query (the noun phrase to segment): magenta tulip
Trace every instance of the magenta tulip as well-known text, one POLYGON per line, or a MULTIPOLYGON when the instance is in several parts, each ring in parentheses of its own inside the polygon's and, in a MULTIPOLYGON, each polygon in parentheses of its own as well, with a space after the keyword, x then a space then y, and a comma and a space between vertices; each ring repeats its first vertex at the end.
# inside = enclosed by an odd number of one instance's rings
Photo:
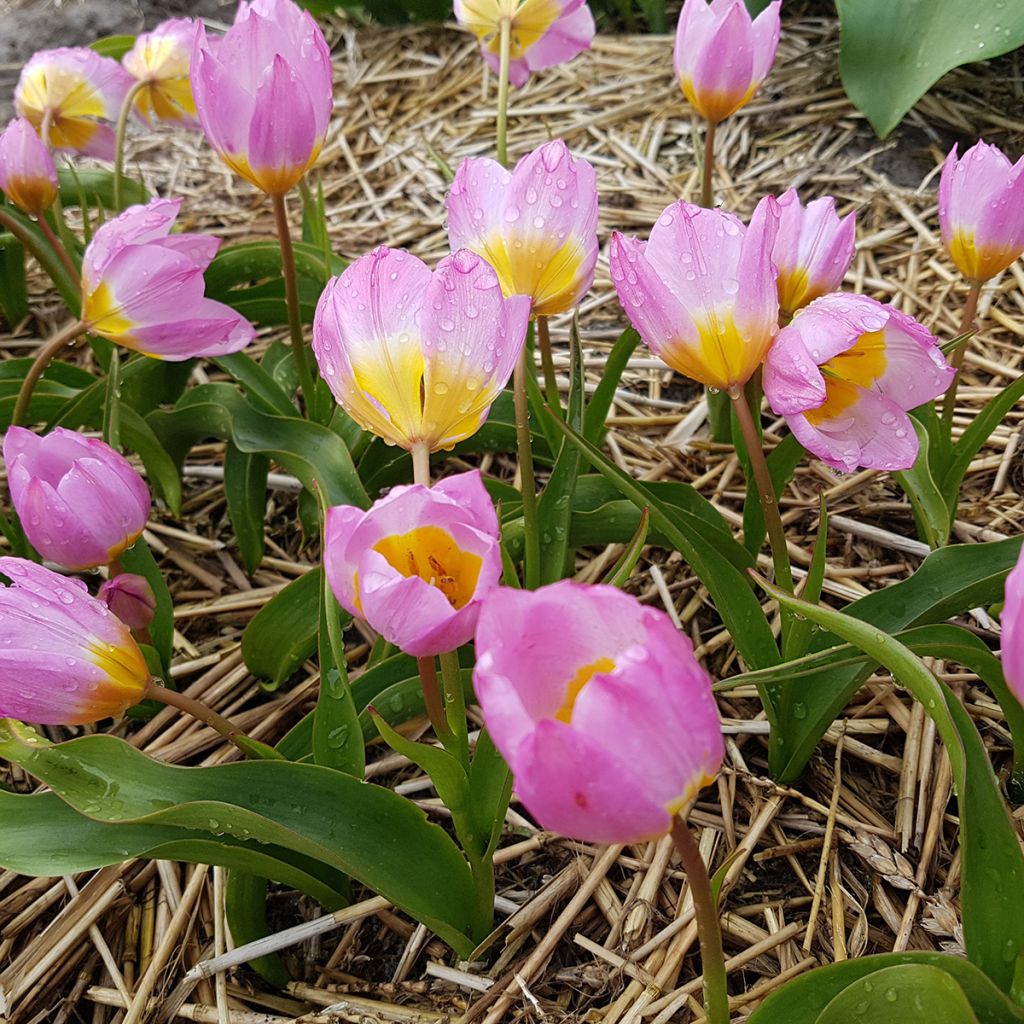
POLYGON ((1000 616, 1001 628, 1001 659, 1006 680, 1015 697, 1024 704, 1024 548, 1022 549, 1016 565, 1006 578, 1004 606, 1000 616))
POLYGON ((218 356, 236 352, 251 342, 255 332, 250 323, 227 305, 204 297, 204 272, 220 245, 218 238, 195 234, 170 234, 182 201, 155 199, 146 205, 132 206, 97 229, 85 251, 82 266, 82 318, 90 332, 152 357, 175 361, 201 356, 218 356))
POLYGON ((866 296, 838 294, 825 295, 804 309, 779 334, 767 358, 763 379, 765 394, 774 412, 785 417, 792 432, 807 449, 837 470, 852 471, 859 467, 889 470, 911 469, 918 453, 918 438, 906 411, 936 398, 946 390, 955 375, 938 348, 937 339, 912 317, 866 296))
POLYGON ((190 79, 190 67, 199 23, 189 17, 164 21, 151 32, 140 34, 132 47, 122 59, 122 64, 139 85, 134 102, 134 109, 147 124, 157 119, 190 127, 197 126, 196 110, 190 79))
POLYGON ((625 313, 650 349, 673 369, 708 386, 727 391, 746 382, 763 361, 777 331, 779 310, 775 269, 770 258, 779 219, 778 202, 768 196, 757 205, 748 228, 728 212, 698 207, 681 201, 667 207, 652 230, 649 242, 613 233, 609 258, 612 280, 625 313))
POLYGON ((449 243, 453 249, 467 248, 484 257, 497 272, 505 295, 529 295, 534 317, 562 313, 576 306, 592 285, 598 250, 598 200, 594 168, 584 159, 574 158, 560 138, 537 148, 518 162, 512 174, 489 158, 466 158, 458 169, 446 204, 449 216, 449 243))
POLYGON ((152 503, 146 484, 125 458, 103 442, 60 427, 43 436, 13 425, 4 438, 3 453, 11 497, 28 539, 42 556, 70 570, 85 570, 113 562, 136 541, 145 526, 152 503))
POLYGON ((1014 164, 997 148, 980 141, 959 158, 955 144, 943 164, 939 188, 939 219, 943 242, 953 262, 965 277, 974 282, 984 282, 1004 270, 1024 252, 1024 156, 1014 164))
POLYGON ((685 96, 705 120, 715 125, 745 105, 754 95, 771 69, 780 36, 780 0, 774 0, 752 21, 743 0, 685 0, 678 21, 674 52, 675 72, 685 96))
POLYGON ((0 188, 7 196, 10 201, 23 210, 38 217, 52 205, 57 196, 58 180, 52 156, 39 138, 28 119, 20 117, 11 121, 0 137, 0 188))
POLYGON ((114 132, 109 123, 115 121, 125 97, 132 84, 131 77, 118 62, 102 56, 85 46, 41 51, 34 54, 23 68, 15 90, 15 107, 51 147, 109 160, 114 158, 114 132))
POLYGON ((329 508, 325 530, 324 565, 332 590, 344 608, 367 623, 391 643, 417 658, 452 651, 473 637, 481 598, 500 581, 501 569, 497 516, 477 469, 441 480, 431 488, 417 485, 395 487, 367 511, 349 505, 329 508))
POLYGON ((121 573, 102 583, 96 595, 129 629, 138 630, 146 628, 151 622, 155 614, 156 600, 151 586, 145 577, 129 573, 121 573))
POLYGON ((192 88, 199 120, 211 145, 230 168, 268 195, 283 195, 297 183, 316 160, 325 140, 332 109, 332 68, 329 47, 313 17, 290 0, 255 0, 251 5, 242 0, 233 25, 220 40, 209 41, 203 28, 198 31, 191 69, 192 88))
POLYGON ((0 715, 40 724, 84 724, 119 715, 141 700, 150 672, 127 627, 100 601, 90 596, 83 581, 70 579, 25 559, 5 557, 0 558, 0 573, 11 581, 10 586, 0 588, 0 715))
POLYGON ((855 249, 855 214, 851 213, 841 219, 836 215, 834 198, 826 197, 813 200, 804 207, 794 189, 788 189, 778 200, 780 212, 779 226, 772 252, 772 259, 778 271, 778 292, 781 315, 786 319, 815 299, 839 288, 853 260, 855 249))
POLYGON ((512 770, 519 799, 542 826, 579 840, 604 843, 635 843, 662 836, 719 769, 725 751, 710 677, 693 657, 691 642, 677 631, 667 615, 614 588, 562 581, 532 592, 510 588, 493 589, 483 603, 477 628, 474 686, 490 734, 512 770))

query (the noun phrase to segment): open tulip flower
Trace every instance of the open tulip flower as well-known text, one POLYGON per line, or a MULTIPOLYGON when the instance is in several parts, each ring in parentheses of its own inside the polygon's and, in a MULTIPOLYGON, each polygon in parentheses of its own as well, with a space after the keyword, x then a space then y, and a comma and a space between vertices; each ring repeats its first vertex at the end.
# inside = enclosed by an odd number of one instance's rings
POLYGON ((510 377, 524 343, 529 314, 529 298, 521 296, 504 297, 496 273, 484 259, 464 249, 444 258, 432 274, 424 262, 404 251, 381 247, 357 260, 328 283, 318 302, 313 327, 313 348, 322 374, 340 405, 362 426, 392 444, 411 450, 425 448, 431 451, 447 449, 476 432, 485 420, 490 407, 510 377))
POLYGON ((510 766, 520 800, 544 827, 587 842, 634 843, 662 836, 719 769, 724 751, 710 677, 694 658, 689 640, 677 631, 667 615, 614 588, 562 581, 533 591, 503 588, 492 590, 483 603, 477 627, 474 685, 490 735, 510 766))
POLYGON ((775 269, 770 258, 779 220, 779 207, 774 197, 766 197, 757 206, 748 227, 726 211, 702 208, 680 201, 668 207, 654 226, 648 242, 614 233, 611 241, 610 262, 612 280, 625 313, 650 349, 673 369, 707 386, 726 391, 744 384, 763 361, 777 331, 779 308, 775 269))
POLYGON ((114 562, 141 535, 152 505, 147 485, 124 457, 103 442, 60 427, 43 436, 13 425, 4 438, 3 453, 11 497, 28 539, 43 557, 72 570, 84 570, 114 562))
POLYGON ((91 597, 83 581, 67 578, 25 559, 5 557, 0 558, 0 573, 11 581, 11 586, 0 587, 0 715, 40 724, 84 724, 119 715, 141 700, 150 675, 143 656, 127 628, 100 600, 91 597))
POLYGON ((955 144, 943 164, 939 188, 939 217, 942 240, 953 262, 964 276, 973 282, 984 282, 1004 270, 1024 252, 1024 156, 1013 165, 999 148, 980 141, 959 158, 955 144))
POLYGON ((835 200, 831 197, 822 197, 802 206, 795 190, 791 188, 778 198, 780 213, 779 226, 772 252, 772 259, 778 271, 778 292, 781 315, 786 319, 818 297, 838 289, 853 259, 855 248, 855 214, 851 212, 841 220, 835 213, 835 200))
POLYGON ((743 0, 685 0, 678 21, 674 52, 675 72, 685 96, 703 118, 714 125, 720 122, 748 103, 770 71, 779 41, 781 0, 773 0, 753 21, 743 0))
POLYGON ((488 65, 497 73, 500 69, 500 38, 502 20, 511 22, 509 79, 512 85, 520 87, 526 83, 531 72, 551 67, 569 60, 590 46, 595 33, 594 19, 585 0, 455 0, 454 11, 457 21, 481 41, 481 52, 488 65))
POLYGON ((562 313, 574 307, 591 287, 598 253, 597 225, 598 201, 594 168, 584 159, 574 158, 561 138, 543 145, 520 160, 511 174, 493 159, 467 157, 458 168, 447 202, 450 244, 453 249, 465 247, 483 256, 497 272, 505 295, 529 295, 534 317, 562 313))
POLYGON ((38 217, 52 205, 57 195, 58 180, 52 156, 40 139, 29 121, 22 116, 11 121, 0 136, 0 188, 14 204, 26 212, 38 217))
POLYGON ((1003 609, 1000 615, 1001 633, 1001 659, 1006 681, 1017 700, 1024 704, 1024 547, 1015 567, 1007 577, 1005 585, 1005 596, 1003 609))
POLYGON ((148 124, 157 119, 190 127, 198 125, 189 72, 198 24, 191 17, 165 21, 151 32, 140 34, 132 47, 122 59, 123 66, 139 84, 134 103, 134 109, 148 124))
POLYGON ((82 319, 89 332, 154 358, 178 361, 198 356, 217 356, 237 352, 255 337, 251 324, 227 305, 204 297, 204 272, 219 247, 219 239, 206 235, 169 233, 180 209, 180 200, 155 199, 146 205, 132 206, 97 229, 85 251, 82 266, 82 319))
POLYGON ((82 154, 112 160, 114 155, 114 131, 107 122, 115 121, 125 97, 132 84, 132 78, 119 63, 83 46, 40 51, 33 55, 23 68, 16 87, 14 101, 18 113, 27 118, 46 143, 55 149, 76 151, 82 154))
POLYGON ((268 195, 284 195, 299 181, 314 162, 323 146, 332 110, 332 68, 329 48, 313 17, 290 0, 256 0, 251 5, 242 0, 233 25, 223 37, 212 43, 201 26, 197 34, 191 70, 192 89, 199 120, 211 145, 230 168, 268 195))
POLYGON ((324 564, 329 582, 340 603, 404 652, 421 658, 451 651, 473 638, 481 598, 500 581, 501 567, 496 513, 477 470, 443 479, 431 488, 416 484, 395 487, 367 511, 351 506, 337 506, 328 510, 325 534, 324 564))
POLYGON ((794 435, 807 449, 834 468, 850 472, 859 467, 889 470, 911 469, 918 453, 918 438, 906 411, 942 395, 955 375, 941 353, 936 338, 913 318, 867 296, 838 294, 825 295, 797 314, 791 324, 781 330, 767 358, 763 380, 765 394, 774 412, 785 417, 794 435))

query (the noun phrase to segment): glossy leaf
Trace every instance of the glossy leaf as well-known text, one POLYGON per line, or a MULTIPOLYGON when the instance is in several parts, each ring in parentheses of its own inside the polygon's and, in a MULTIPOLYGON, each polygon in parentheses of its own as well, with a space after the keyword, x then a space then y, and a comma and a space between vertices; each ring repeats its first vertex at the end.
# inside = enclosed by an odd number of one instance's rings
POLYGON ((643 508, 636 532, 613 567, 607 573, 603 581, 607 585, 623 587, 630 578, 646 542, 649 529, 650 517, 648 508, 643 508))
POLYGON ((918 964, 886 967, 869 977, 854 982, 833 999, 818 1017, 816 1024, 846 1024, 857 1016, 884 1019, 886 1015, 897 1015, 901 1024, 979 1024, 963 991, 952 976, 937 967, 918 964))
POLYGON ((153 618, 149 626, 149 631, 154 647, 158 653, 165 672, 169 671, 173 650, 173 634, 174 630, 173 609, 173 601, 169 591, 166 578, 158 566, 146 541, 141 538, 121 555, 120 562, 125 571, 145 577, 152 588, 156 604, 153 618))
POLYGON ((135 451, 142 458, 149 484, 163 499, 175 516, 180 516, 182 495, 181 482, 177 467, 170 455, 164 448, 148 423, 138 412, 122 401, 120 405, 120 425, 119 430, 122 442, 126 447, 135 451))
POLYGON ((295 579, 265 604, 247 626, 242 639, 242 652, 246 665, 255 676, 270 680, 276 687, 287 680, 317 649, 319 611, 323 574, 318 568, 295 579))
MULTIPOLYGON (((823 585, 826 567, 828 515, 824 493, 819 500, 819 525, 811 563, 801 595, 807 601, 814 604, 819 602, 823 585)), ((783 657, 787 660, 798 658, 805 654, 810 643, 812 629, 809 620, 797 618, 791 621, 783 640, 783 657)))
POLYGON ((930 455, 930 437, 927 427, 911 416, 911 420, 919 440, 919 453, 914 466, 909 470, 893 473, 911 503, 921 539, 933 549, 941 547, 947 542, 951 526, 950 510, 932 473, 932 461, 930 455))
POLYGON ((0 310, 8 324, 12 327, 20 323, 29 313, 24 246, 11 235, 0 233, 0 310))
MULTIPOLYGON (((241 870, 232 870, 229 875, 225 889, 225 916, 235 948, 264 937, 270 933, 266 912, 268 880, 241 870)), ((274 953, 248 960, 248 965, 275 988, 284 988, 291 979, 280 957, 274 953)))
MULTIPOLYGON (((99 168, 76 167, 58 167, 58 179, 61 202, 66 207, 79 206, 84 202, 91 206, 101 206, 108 210, 114 210, 113 195, 113 172, 99 168)), ((148 191, 141 182, 129 176, 122 180, 122 200, 125 206, 130 205, 147 203, 151 197, 148 191)))
POLYGON ((290 399, 288 394, 266 369, 243 352, 238 352, 212 360, 217 366, 232 376, 242 387, 254 405, 263 405, 262 411, 283 416, 299 416, 299 411, 290 399))
POLYGON ((228 444, 224 456, 224 492, 240 556, 250 575, 257 569, 263 558, 265 546, 264 525, 267 502, 267 478, 269 470, 269 459, 264 455, 240 452, 233 444, 228 444))
POLYGON ((596 445, 600 444, 604 435, 606 421, 614 400, 615 392, 630 358, 640 341, 639 334, 632 328, 627 328, 617 340, 609 353, 601 378, 587 405, 582 433, 587 440, 596 445))

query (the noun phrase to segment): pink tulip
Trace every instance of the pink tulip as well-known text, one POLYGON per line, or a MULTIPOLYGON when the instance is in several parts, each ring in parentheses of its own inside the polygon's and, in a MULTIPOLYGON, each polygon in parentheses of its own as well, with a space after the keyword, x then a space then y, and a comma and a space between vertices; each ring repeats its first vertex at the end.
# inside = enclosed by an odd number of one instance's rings
POLYGON ((290 0, 255 0, 251 5, 242 0, 233 25, 213 46, 201 26, 197 36, 191 71, 192 88, 199 119, 209 142, 228 166, 268 195, 283 195, 295 185, 316 160, 325 140, 332 109, 332 68, 329 48, 313 17, 290 0))
POLYGON ((146 628, 151 622, 154 616, 156 605, 155 595, 148 581, 142 576, 129 573, 121 573, 102 583, 96 595, 129 629, 138 630, 146 628))
POLYGON ((82 317, 90 332, 152 357, 175 361, 201 356, 221 356, 244 348, 255 337, 252 325, 227 305, 204 297, 203 272, 219 248, 220 240, 206 235, 169 233, 180 209, 180 200, 153 199, 149 204, 132 206, 96 230, 84 254, 82 269, 82 317))
POLYGON ((338 402, 357 423, 392 444, 407 448, 449 449, 478 430, 486 418, 490 407, 508 381, 524 343, 529 313, 529 299, 522 295, 505 298, 493 269, 477 255, 464 249, 443 259, 433 274, 422 261, 404 251, 381 247, 355 261, 328 284, 318 303, 313 326, 313 349, 323 376, 338 402))
POLYGON ((26 118, 20 117, 11 121, 0 137, 0 188, 14 204, 23 210, 38 217, 52 205, 57 195, 58 180, 52 157, 26 118))
POLYGON ((40 724, 84 724, 119 715, 142 699, 149 674, 145 661, 127 628, 101 602, 90 596, 83 581, 67 578, 28 560, 3 556, 0 560, 0 573, 10 579, 11 585, 0 589, 0 715, 40 724))
POLYGON ((955 144, 943 164, 939 188, 939 219, 943 242, 953 262, 965 277, 975 282, 984 282, 1004 270, 1024 252, 1024 156, 1013 165, 1000 149, 980 141, 958 160, 955 144))
POLYGON ((543 145, 520 160, 511 174, 495 161, 487 158, 466 158, 458 169, 446 204, 449 216, 449 244, 453 249, 468 248, 484 257, 498 274, 505 295, 529 295, 534 316, 565 312, 578 304, 592 284, 598 252, 597 226, 598 200, 594 168, 584 159, 574 158, 561 138, 543 145))
POLYGON ((775 414, 784 415, 794 435, 808 450, 836 469, 850 472, 859 467, 889 470, 911 469, 918 453, 918 438, 906 411, 940 396, 955 376, 938 347, 937 339, 912 317, 866 296, 838 294, 825 295, 804 309, 780 332, 767 358, 763 380, 765 394, 775 414))
POLYGON ((473 637, 482 596, 499 582, 501 571, 497 516, 477 469, 441 480, 432 488, 416 485, 395 487, 367 511, 351 506, 338 506, 328 510, 324 546, 324 565, 330 585, 342 606, 365 621, 391 643, 417 658, 452 651, 473 637))
POLYGON ((674 814, 683 812, 719 769, 724 751, 710 677, 694 659, 690 641, 676 630, 667 615, 614 588, 562 581, 533 592, 509 588, 493 589, 483 603, 477 628, 474 685, 490 735, 512 769, 519 798, 543 827, 591 843, 634 843, 657 838, 670 830, 674 814))
POLYGON ((43 436, 13 425, 4 438, 3 453, 11 497, 29 541, 42 556, 70 570, 85 570, 113 562, 136 541, 145 526, 152 503, 147 486, 126 459, 103 442, 60 427, 43 436))
POLYGON ((778 271, 778 289, 780 309, 784 318, 789 319, 798 310, 820 296, 838 289, 854 257, 855 245, 855 214, 851 213, 840 220, 835 212, 835 200, 831 197, 822 197, 802 206, 795 189, 788 189, 778 200, 781 216, 771 257, 778 271))
POLYGON ((708 386, 725 390, 744 384, 763 361, 777 331, 779 310, 775 270, 770 258, 779 219, 779 205, 773 197, 766 197, 757 205, 748 228, 728 212, 698 207, 681 201, 667 207, 652 230, 649 242, 613 233, 609 258, 612 280, 624 310, 649 348, 673 369, 708 386))
POLYGON ((1005 585, 1005 598, 1003 610, 1000 616, 1001 628, 1001 659, 1006 680, 1015 697, 1024 704, 1024 548, 1022 548, 1016 566, 1008 575, 1005 585))
POLYGON ((488 65, 496 72, 500 72, 500 42, 502 21, 511 20, 509 81, 517 88, 525 84, 531 72, 551 67, 569 60, 590 46, 595 33, 593 16, 584 0, 454 0, 454 13, 458 22, 481 41, 481 52, 488 65))
POLYGON ((190 17, 164 21, 151 32, 139 35, 131 49, 122 59, 122 64, 140 86, 134 101, 134 109, 147 124, 157 119, 190 127, 198 126, 190 78, 190 65, 199 24, 190 17))
POLYGON ((115 121, 125 97, 132 84, 131 77, 118 62, 83 47, 39 51, 33 55, 23 68, 16 87, 14 100, 16 109, 54 149, 74 151, 107 160, 114 158, 114 131, 107 122, 115 121))
POLYGON ((781 0, 774 0, 752 21, 743 0, 685 0, 679 18, 675 40, 674 63, 676 74, 685 96, 703 118, 715 125, 745 105, 754 95, 770 71, 779 41, 781 0))

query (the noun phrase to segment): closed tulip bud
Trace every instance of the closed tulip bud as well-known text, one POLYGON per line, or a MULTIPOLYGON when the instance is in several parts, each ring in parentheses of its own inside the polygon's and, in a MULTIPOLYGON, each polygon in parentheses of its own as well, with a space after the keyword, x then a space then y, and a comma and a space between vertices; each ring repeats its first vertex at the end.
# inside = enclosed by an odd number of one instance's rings
POLYGON ((433 273, 422 261, 402 250, 381 247, 353 262, 340 276, 329 281, 318 302, 314 320, 312 345, 321 373, 338 402, 354 420, 389 443, 406 448, 449 449, 478 430, 510 376, 524 344, 530 305, 525 295, 505 298, 494 270, 478 255, 463 249, 443 259, 433 273))
POLYGON ((943 164, 939 188, 939 217, 942 240, 953 262, 964 276, 974 282, 984 282, 1004 270, 1024 252, 1024 156, 1013 165, 999 148, 980 141, 959 158, 955 144, 943 164))
POLYGON ((0 137, 0 188, 14 204, 26 212, 38 217, 52 205, 57 196, 58 180, 52 157, 26 118, 20 117, 11 121, 0 137))
POLYGON ((457 171, 447 202, 449 218, 449 243, 452 249, 467 248, 484 257, 497 272, 504 294, 530 296, 533 316, 546 316, 564 312, 576 306, 592 284, 598 252, 597 226, 598 204, 595 171, 585 159, 573 157, 560 138, 540 147, 520 160, 511 174, 489 158, 466 158, 457 171))
POLYGON ((770 257, 779 219, 778 202, 768 196, 757 205, 748 227, 727 211, 699 207, 680 201, 665 209, 652 231, 649 242, 615 233, 611 241, 610 264, 612 280, 625 313, 650 349, 673 369, 712 388, 727 390, 744 384, 763 361, 778 329, 779 309, 775 270, 770 257))
POLYGON ((543 827, 591 843, 634 843, 654 839, 669 832, 675 815, 684 811, 720 768, 724 750, 711 679, 694 658, 689 640, 677 631, 667 615, 614 588, 561 582, 532 591, 498 587, 485 599, 477 624, 474 686, 489 733, 510 766, 519 799, 543 827))
POLYGON ((1001 630, 1001 659, 1006 681, 1017 700, 1024 704, 1024 549, 1023 547, 1016 565, 1006 578, 1004 607, 1000 616, 1001 630))
POLYGON ((154 616, 156 605, 155 595, 149 583, 144 577, 129 573, 121 573, 101 584, 96 596, 126 625, 133 630, 140 630, 148 627, 154 616))
POLYGON ((190 78, 190 65, 199 23, 190 18, 165 20, 152 31, 138 36, 133 47, 122 57, 122 64, 139 85, 134 102, 134 109, 148 124, 157 119, 190 127, 198 125, 190 78))
POLYGON ((296 184, 315 161, 323 145, 332 111, 332 68, 329 48, 313 17, 290 0, 255 0, 251 5, 242 0, 233 25, 224 36, 212 44, 201 26, 197 36, 191 70, 192 88, 199 120, 210 144, 230 168, 268 195, 283 195, 296 184))
POLYGON ((0 557, 0 573, 11 581, 11 585, 0 589, 0 715, 40 724, 84 724, 119 715, 142 699, 149 675, 145 660, 128 629, 102 602, 91 596, 81 580, 69 579, 25 559, 0 557))
POLYGON ((325 534, 324 564, 327 577, 339 602, 352 614, 363 619, 389 642, 409 654, 422 658, 453 650, 472 638, 482 596, 497 584, 502 573, 496 512, 476 470, 441 480, 432 488, 416 485, 395 487, 367 511, 349 506, 337 506, 328 510, 325 534))
POLYGON ((82 154, 112 161, 114 154, 115 134, 109 123, 115 121, 125 97, 132 84, 131 77, 118 62, 103 56, 85 46, 40 51, 33 55, 23 68, 15 89, 14 103, 18 113, 27 118, 42 139, 55 149, 76 151, 82 154))
POLYGON ((500 41, 502 20, 510 21, 510 48, 509 81, 516 87, 524 86, 531 72, 551 67, 569 60, 590 46, 595 33, 594 18, 584 0, 455 0, 454 11, 457 21, 481 41, 481 52, 488 65, 496 72, 500 72, 500 41))
POLYGON ((943 357, 936 338, 912 317, 866 296, 837 294, 824 295, 796 315, 791 324, 781 330, 766 360, 763 382, 765 394, 775 414, 783 415, 794 435, 808 450, 834 468, 850 472, 860 467, 887 470, 904 470, 913 467, 918 451, 918 438, 906 411, 941 396, 953 379, 954 371, 943 357))
POLYGON ((798 310, 820 296, 838 290, 852 262, 855 250, 855 214, 851 213, 841 219, 835 213, 835 200, 831 197, 823 197, 812 201, 804 207, 794 189, 789 189, 778 200, 780 214, 779 225, 772 252, 772 259, 778 271, 778 292, 781 315, 787 320, 798 310))
POLYGON ((82 268, 82 318, 90 332, 154 358, 178 361, 198 356, 219 356, 235 352, 248 345, 255 333, 250 323, 227 305, 204 297, 204 272, 219 247, 219 240, 206 235, 169 233, 180 209, 180 200, 153 199, 149 204, 132 206, 96 230, 84 254, 82 268))
POLYGON ((685 0, 679 18, 675 41, 674 62, 677 78, 686 97, 704 119, 716 125, 749 102, 770 71, 779 41, 781 0, 774 0, 753 21, 742 0, 685 0))
POLYGON ((3 451, 11 497, 27 537, 41 556, 71 570, 84 570, 111 563, 136 541, 145 526, 152 503, 147 486, 126 459, 103 442, 59 427, 43 437, 21 427, 11 427, 4 438, 3 451))

